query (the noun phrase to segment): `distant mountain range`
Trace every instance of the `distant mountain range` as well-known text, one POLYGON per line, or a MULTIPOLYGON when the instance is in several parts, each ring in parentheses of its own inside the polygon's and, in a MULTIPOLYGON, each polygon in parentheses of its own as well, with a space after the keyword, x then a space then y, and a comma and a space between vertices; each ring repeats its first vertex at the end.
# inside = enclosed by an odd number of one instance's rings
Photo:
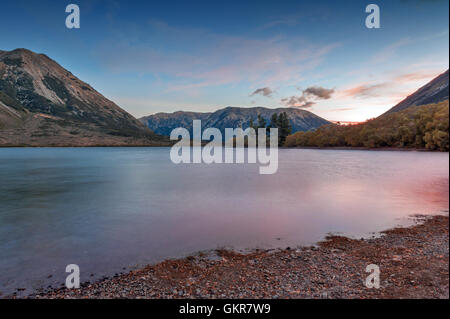
POLYGON ((202 128, 213 127, 220 129, 224 135, 225 128, 234 128, 241 127, 244 129, 248 127, 251 120, 256 123, 258 115, 261 115, 269 125, 271 116, 275 113, 279 113, 286 112, 292 127, 293 132, 302 131, 310 131, 330 122, 308 111, 295 108, 282 108, 272 109, 261 107, 252 107, 248 108, 242 107, 227 107, 216 111, 208 113, 196 112, 186 112, 180 111, 172 113, 159 113, 141 118, 140 121, 146 125, 157 134, 169 136, 173 129, 179 127, 183 127, 192 132, 192 124, 194 119, 202 120, 202 128))
POLYGON ((160 143, 168 140, 155 134, 131 115, 96 91, 88 84, 80 80, 47 56, 24 49, 18 49, 11 51, 0 51, 0 146, 16 145, 33 146, 59 145, 70 146, 95 145, 151 145, 160 143))
POLYGON ((403 100, 395 106, 385 113, 386 114, 403 110, 411 106, 416 106, 430 104, 434 103, 438 103, 449 99, 449 69, 431 81, 403 100))

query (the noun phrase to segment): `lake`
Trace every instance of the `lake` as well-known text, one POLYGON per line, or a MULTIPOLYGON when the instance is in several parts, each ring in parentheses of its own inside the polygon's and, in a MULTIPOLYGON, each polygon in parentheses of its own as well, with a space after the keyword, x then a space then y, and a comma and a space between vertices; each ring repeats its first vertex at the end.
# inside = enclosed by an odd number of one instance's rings
POLYGON ((0 148, 0 292, 4 295, 18 288, 26 288, 24 295, 42 287, 64 284, 66 264, 78 264, 81 270, 81 281, 91 280, 171 257, 180 257, 199 251, 225 247, 237 249, 272 248, 312 244, 322 239, 329 233, 341 233, 352 237, 371 236, 376 232, 393 226, 412 224, 411 215, 448 213, 449 199, 449 153, 400 151, 321 150, 279 149, 279 171, 273 175, 259 175, 259 164, 172 164, 168 148, 0 148))

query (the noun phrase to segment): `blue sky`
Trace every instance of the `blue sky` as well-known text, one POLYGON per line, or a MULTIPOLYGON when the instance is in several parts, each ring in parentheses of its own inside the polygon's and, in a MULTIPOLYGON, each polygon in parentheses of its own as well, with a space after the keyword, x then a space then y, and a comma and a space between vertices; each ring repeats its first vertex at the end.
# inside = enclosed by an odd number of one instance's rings
POLYGON ((16 0, 2 3, 0 14, 0 50, 10 50, 21 47, 46 54, 136 117, 155 113, 181 110, 200 111, 212 111, 229 105, 246 107, 255 106, 277 107, 284 106, 304 108, 330 120, 359 121, 379 115, 410 93, 449 67, 449 30, 448 1, 431 0, 349 1, 194 1, 66 1, 56 0, 30 1, 16 0), (81 28, 69 30, 65 26, 65 7, 70 3, 79 4, 81 12, 81 28), (377 3, 381 11, 381 29, 367 29, 364 22, 366 18, 365 8, 368 3, 377 3))

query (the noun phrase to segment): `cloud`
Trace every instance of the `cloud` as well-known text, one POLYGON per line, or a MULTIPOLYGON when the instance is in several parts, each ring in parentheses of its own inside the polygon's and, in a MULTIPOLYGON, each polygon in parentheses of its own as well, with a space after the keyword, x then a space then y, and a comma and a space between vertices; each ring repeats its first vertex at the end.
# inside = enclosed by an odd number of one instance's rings
POLYGON ((415 72, 405 73, 394 75, 386 81, 380 82, 369 82, 357 84, 351 87, 338 92, 339 97, 365 98, 390 97, 398 98, 408 94, 431 80, 441 73, 443 73, 435 69, 428 69, 426 70, 420 70, 415 72))
POLYGON ((403 47, 412 43, 413 41, 408 37, 401 39, 385 47, 379 51, 374 55, 371 57, 370 62, 374 64, 377 64, 386 62, 393 58, 399 49, 403 47))
POLYGON ((330 99, 333 93, 334 93, 334 89, 327 89, 322 87, 316 86, 312 86, 314 87, 310 87, 303 91, 304 94, 307 95, 315 97, 318 99, 330 99))
POLYGON ((263 25, 260 29, 264 30, 267 29, 278 26, 285 26, 292 27, 297 25, 300 21, 300 17, 298 15, 295 15, 291 16, 287 16, 278 18, 280 19, 273 20, 263 25))
POLYGON ((394 79, 395 82, 402 83, 406 83, 425 80, 430 80, 432 79, 441 73, 437 70, 422 70, 424 71, 419 71, 410 73, 402 74, 398 76, 394 79))
POLYGON ((265 88, 259 88, 254 91, 250 96, 259 95, 257 94, 262 95, 266 97, 271 97, 271 96, 274 92, 273 90, 268 87, 263 87, 265 88))
POLYGON ((303 108, 308 108, 312 107, 315 103, 316 102, 308 101, 303 95, 301 96, 293 96, 281 99, 281 102, 285 105, 290 107, 303 108))
POLYGON ((330 99, 333 93, 334 93, 334 89, 328 89, 318 86, 314 86, 304 89, 301 96, 292 96, 285 98, 281 99, 281 103, 285 105, 290 107, 305 108, 309 108, 316 104, 315 101, 319 100, 330 99))
POLYGON ((95 51, 101 65, 108 70, 119 73, 137 72, 142 75, 158 75, 171 78, 166 88, 161 91, 165 93, 176 91, 190 91, 194 85, 196 90, 202 88, 229 84, 250 83, 258 86, 262 84, 271 87, 299 81, 304 73, 319 66, 326 55, 339 45, 338 43, 328 43, 324 45, 312 43, 301 37, 267 36, 263 38, 256 38, 245 36, 233 36, 214 33, 208 30, 192 28, 178 28, 162 22, 152 21, 147 23, 145 28, 140 28, 146 32, 137 31, 133 28, 133 32, 127 32, 126 26, 115 32, 115 36, 104 40, 95 51))
POLYGON ((385 83, 373 84, 364 84, 353 87, 342 91, 342 96, 353 97, 365 98, 370 97, 376 97, 385 95, 385 89, 387 89, 390 87, 390 83, 386 82, 385 83))
POLYGON ((342 112, 351 111, 355 109, 356 108, 350 107, 346 107, 348 108, 336 108, 329 111, 332 112, 342 112))

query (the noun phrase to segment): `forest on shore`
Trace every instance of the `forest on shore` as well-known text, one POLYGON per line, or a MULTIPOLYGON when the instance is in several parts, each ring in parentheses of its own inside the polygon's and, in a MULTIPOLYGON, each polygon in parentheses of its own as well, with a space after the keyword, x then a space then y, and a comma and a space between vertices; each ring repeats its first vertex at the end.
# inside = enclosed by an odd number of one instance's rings
POLYGON ((388 147, 411 148, 445 151, 449 151, 449 101, 447 100, 436 104, 413 106, 399 112, 384 114, 377 118, 372 119, 360 124, 346 126, 334 124, 325 125, 314 131, 301 132, 297 132, 287 137, 284 146, 289 147, 356 147, 375 148, 388 147))

